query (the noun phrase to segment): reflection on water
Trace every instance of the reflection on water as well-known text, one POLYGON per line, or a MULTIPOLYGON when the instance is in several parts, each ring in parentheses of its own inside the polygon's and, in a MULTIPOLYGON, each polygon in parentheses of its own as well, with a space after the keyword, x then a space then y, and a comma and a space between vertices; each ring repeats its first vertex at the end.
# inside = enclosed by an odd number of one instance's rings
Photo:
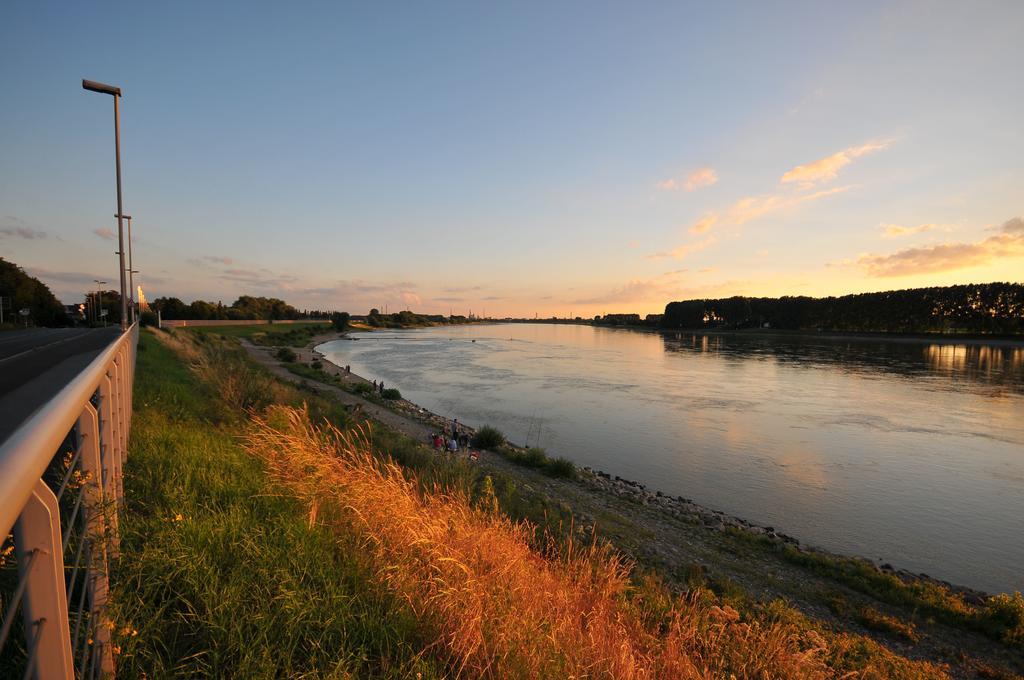
POLYGON ((523 324, 442 328, 360 334, 360 341, 334 341, 319 349, 366 377, 381 378, 421 405, 473 425, 494 424, 519 443, 539 444, 554 453, 751 520, 777 527, 812 544, 876 559, 987 590, 1024 589, 1024 543, 1019 536, 1020 517, 1024 516, 1024 347, 1012 346, 828 338, 813 336, 634 332, 603 328, 523 324))

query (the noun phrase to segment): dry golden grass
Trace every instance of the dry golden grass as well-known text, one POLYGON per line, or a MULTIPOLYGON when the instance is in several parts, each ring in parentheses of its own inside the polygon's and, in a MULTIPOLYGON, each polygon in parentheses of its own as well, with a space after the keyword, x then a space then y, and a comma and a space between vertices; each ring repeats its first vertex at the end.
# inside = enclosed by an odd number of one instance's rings
MULTIPOLYGON (((312 425, 305 410, 272 406, 265 417, 256 416, 246 443, 248 451, 264 460, 273 476, 310 506, 310 519, 359 537, 375 570, 378 583, 407 601, 432 642, 426 652, 446 662, 457 676, 495 678, 827 678, 840 676, 827 662, 845 654, 813 630, 789 622, 749 621, 703 592, 683 598, 640 596, 630 582, 630 564, 608 547, 571 545, 544 553, 531 547, 532 527, 506 519, 486 503, 473 504, 466 495, 438 490, 426 493, 393 462, 374 455, 366 436, 312 425)), ((899 660, 899 667, 912 671, 902 677, 945 677, 938 668, 899 660)), ((850 678, 888 677, 869 665, 843 675, 850 678)))

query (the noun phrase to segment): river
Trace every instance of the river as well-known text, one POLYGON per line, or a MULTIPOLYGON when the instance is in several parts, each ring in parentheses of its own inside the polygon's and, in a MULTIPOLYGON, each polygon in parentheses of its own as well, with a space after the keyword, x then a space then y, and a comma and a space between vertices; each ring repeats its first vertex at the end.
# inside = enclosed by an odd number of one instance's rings
POLYGON ((579 325, 499 324, 356 333, 318 348, 332 361, 370 379, 381 379, 420 406, 473 426, 492 424, 518 444, 540 445, 549 452, 607 472, 795 536, 804 542, 840 553, 858 555, 990 592, 1024 590, 1024 347, 878 339, 831 339, 808 336, 644 332, 579 325))

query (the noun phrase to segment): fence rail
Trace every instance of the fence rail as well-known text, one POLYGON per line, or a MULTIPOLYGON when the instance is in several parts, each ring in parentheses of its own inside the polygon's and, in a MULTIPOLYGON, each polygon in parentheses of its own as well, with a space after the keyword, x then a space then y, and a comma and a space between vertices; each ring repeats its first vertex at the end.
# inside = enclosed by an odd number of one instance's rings
POLYGON ((118 512, 123 500, 122 467, 126 459, 132 412, 132 394, 138 330, 135 324, 110 345, 0 446, 0 564, 13 557, 18 571, 5 567, 0 573, 10 592, 0 592, 0 677, 18 672, 25 678, 58 679, 110 677, 115 673, 111 623, 105 616, 108 588, 108 566, 118 553, 118 512))

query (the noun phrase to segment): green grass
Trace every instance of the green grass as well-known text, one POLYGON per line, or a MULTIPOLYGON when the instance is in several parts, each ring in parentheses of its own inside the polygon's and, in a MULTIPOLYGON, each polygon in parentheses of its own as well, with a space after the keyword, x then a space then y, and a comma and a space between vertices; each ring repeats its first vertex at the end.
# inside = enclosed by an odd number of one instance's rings
POLYGON ((291 324, 273 324, 261 323, 250 325, 220 326, 191 326, 185 328, 190 332, 218 335, 226 337, 245 338, 256 344, 268 346, 279 346, 304 347, 315 335, 332 331, 333 327, 329 324, 314 322, 302 322, 291 324))
POLYGON ((136 410, 125 483, 127 506, 122 515, 122 558, 113 571, 113 590, 120 677, 405 677, 446 675, 418 654, 423 647, 416 620, 405 607, 374 587, 359 546, 318 526, 311 527, 302 506, 270 486, 260 463, 244 453, 237 442, 243 420, 227 418, 212 389, 196 380, 170 349, 143 333, 136 382, 136 410))

